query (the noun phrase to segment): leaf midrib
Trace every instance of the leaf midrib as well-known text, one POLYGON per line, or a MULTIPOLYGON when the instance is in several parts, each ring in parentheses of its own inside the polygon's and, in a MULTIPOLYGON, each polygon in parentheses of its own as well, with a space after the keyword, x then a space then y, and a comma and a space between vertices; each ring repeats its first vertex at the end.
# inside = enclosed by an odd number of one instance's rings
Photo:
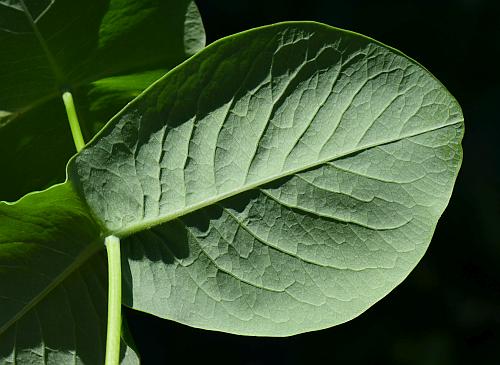
POLYGON ((379 146, 400 141, 405 139, 414 137, 455 125, 458 125, 464 121, 460 119, 449 123, 445 124, 403 136, 386 140, 387 141, 370 144, 344 152, 338 155, 329 157, 301 167, 283 172, 241 187, 191 205, 162 216, 151 219, 147 219, 143 220, 138 223, 132 224, 125 228, 119 229, 115 231, 111 230, 109 233, 121 238, 125 238, 132 235, 153 227, 183 216, 229 198, 259 187, 266 184, 295 174, 304 171, 314 168, 335 160, 379 146))

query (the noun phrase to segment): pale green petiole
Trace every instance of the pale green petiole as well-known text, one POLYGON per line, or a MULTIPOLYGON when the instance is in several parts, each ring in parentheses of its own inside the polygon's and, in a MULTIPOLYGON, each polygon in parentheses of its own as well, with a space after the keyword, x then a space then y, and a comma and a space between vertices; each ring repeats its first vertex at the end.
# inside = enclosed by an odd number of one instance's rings
POLYGON ((85 145, 78 119, 76 112, 72 95, 69 91, 63 93, 62 97, 66 110, 73 138, 76 148, 78 153, 85 145))
MULTIPOLYGON (((105 244, 107 252, 108 262, 108 312, 107 333, 106 346, 105 365, 119 365, 121 333, 121 272, 120 239, 112 235, 105 238, 105 244)), ((75 108, 72 94, 68 91, 63 93, 62 97, 66 110, 74 142, 77 152, 83 149, 85 145, 75 108)))
POLYGON ((109 236, 105 238, 105 245, 107 250, 108 264, 108 314, 107 333, 106 352, 105 365, 118 365, 119 363, 121 328, 121 273, 120 250, 120 239, 115 236, 109 236))

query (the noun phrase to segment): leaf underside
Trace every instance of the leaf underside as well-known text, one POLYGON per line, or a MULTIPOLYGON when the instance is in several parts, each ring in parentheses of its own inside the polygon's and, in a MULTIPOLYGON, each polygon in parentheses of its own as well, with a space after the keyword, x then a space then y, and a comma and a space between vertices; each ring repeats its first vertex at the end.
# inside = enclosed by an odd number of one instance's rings
POLYGON ((218 41, 173 70, 111 120, 91 144, 69 162, 67 174, 82 198, 86 201, 104 231, 124 238, 124 302, 130 307, 196 327, 247 335, 283 336, 333 326, 354 318, 388 293, 406 277, 424 254, 439 218, 447 204, 460 166, 463 119, 459 105, 443 86, 426 70, 400 53, 366 37, 316 23, 302 22, 281 24, 255 29, 218 41))

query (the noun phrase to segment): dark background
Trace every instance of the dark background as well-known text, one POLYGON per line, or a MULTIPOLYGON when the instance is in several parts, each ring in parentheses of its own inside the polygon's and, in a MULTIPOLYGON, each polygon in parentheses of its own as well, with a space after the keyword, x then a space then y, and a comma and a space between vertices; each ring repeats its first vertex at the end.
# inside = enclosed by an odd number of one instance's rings
POLYGON ((195 329, 133 311, 127 310, 128 321, 144 364, 172 364, 181 360, 183 364, 213 363, 224 364, 307 364, 316 362, 358 364, 500 364, 500 60, 500 0, 413 1, 365 0, 309 0, 305 1, 275 0, 233 1, 226 0, 197 1, 206 27, 208 44, 224 36, 258 26, 286 20, 313 20, 362 33, 400 50, 421 63, 446 85, 462 106, 465 117, 464 162, 449 206, 440 221, 427 254, 404 283, 358 318, 337 327, 287 338, 266 338, 244 337, 195 329))

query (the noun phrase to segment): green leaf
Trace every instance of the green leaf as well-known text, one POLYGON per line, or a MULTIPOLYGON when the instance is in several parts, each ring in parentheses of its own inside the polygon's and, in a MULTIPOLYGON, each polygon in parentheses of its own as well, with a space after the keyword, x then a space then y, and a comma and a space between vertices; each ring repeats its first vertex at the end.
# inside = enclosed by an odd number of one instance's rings
POLYGON ((159 76, 205 46, 205 35, 198 9, 192 0, 70 0, 0 0, 0 144, 1 165, 9 168, 9 178, 2 181, 0 199, 12 201, 33 190, 43 188, 64 180, 64 165, 75 152, 61 98, 62 90, 70 89, 74 94, 84 133, 88 140, 120 109, 149 85, 153 76, 159 76))
POLYGON ((197 327, 248 335, 283 336, 333 326, 354 318, 388 293, 406 277, 425 253, 436 225, 449 200, 460 165, 463 118, 458 103, 428 71, 399 52, 364 36, 315 23, 293 21, 252 30, 219 40, 167 74, 123 110, 68 165, 69 177, 107 233, 125 238, 123 252, 129 263, 124 269, 124 301, 133 308, 197 327))
MULTIPOLYGON (((0 203, 0 363, 5 364, 27 363, 34 364, 71 364, 77 361, 89 364, 104 363, 106 327, 107 277, 105 258, 102 254, 102 240, 99 235, 99 228, 93 222, 84 203, 77 196, 68 182, 40 193, 29 194, 15 204, 0 203)), ((122 353, 123 363, 138 363, 137 355, 129 348, 123 345, 122 353)))
MULTIPOLYGON (((127 75, 105 78, 94 82, 89 85, 86 93, 91 101, 87 109, 91 119, 96 120, 107 121, 126 104, 138 95, 167 72, 167 70, 160 69, 127 75), (116 111, 111 115, 110 110, 116 111)), ((98 125, 92 131, 93 135, 101 129, 102 125, 98 125)))

